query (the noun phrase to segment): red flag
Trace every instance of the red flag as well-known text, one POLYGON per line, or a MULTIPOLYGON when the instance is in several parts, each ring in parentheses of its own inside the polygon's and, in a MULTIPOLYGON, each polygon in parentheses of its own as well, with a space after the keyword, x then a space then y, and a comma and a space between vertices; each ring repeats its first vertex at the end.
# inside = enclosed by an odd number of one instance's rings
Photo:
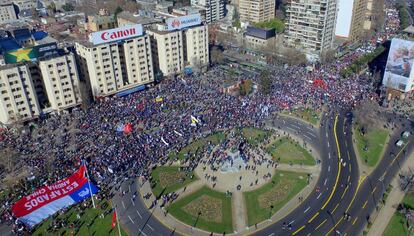
POLYGON ((116 224, 117 218, 116 212, 114 210, 112 217, 112 222, 111 227, 112 229, 115 228, 116 224))

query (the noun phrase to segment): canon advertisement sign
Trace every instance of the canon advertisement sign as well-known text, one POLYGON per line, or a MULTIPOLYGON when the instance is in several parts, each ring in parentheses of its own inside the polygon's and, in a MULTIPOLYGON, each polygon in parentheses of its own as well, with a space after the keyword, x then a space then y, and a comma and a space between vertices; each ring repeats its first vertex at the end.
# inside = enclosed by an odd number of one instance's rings
POLYGON ((90 42, 94 44, 95 45, 112 42, 126 39, 143 35, 143 29, 141 24, 136 24, 134 25, 126 26, 113 29, 106 30, 104 31, 94 32, 90 34, 90 42))
POLYGON ((177 30, 188 27, 201 24, 201 15, 199 14, 191 14, 193 15, 181 16, 183 17, 168 18, 166 21, 167 26, 167 30, 171 31, 173 30, 177 30))

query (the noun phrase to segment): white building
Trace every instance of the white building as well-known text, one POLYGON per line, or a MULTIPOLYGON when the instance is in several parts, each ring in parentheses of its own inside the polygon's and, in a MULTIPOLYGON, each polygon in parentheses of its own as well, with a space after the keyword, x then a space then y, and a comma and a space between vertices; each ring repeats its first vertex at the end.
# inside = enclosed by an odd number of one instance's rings
POLYGON ((79 86, 79 76, 76 65, 75 57, 72 53, 64 55, 58 55, 46 58, 40 59, 39 65, 51 110, 55 111, 59 111, 80 105, 82 101, 79 86))
POLYGON ((82 76, 88 80, 92 93, 95 97, 111 95, 123 91, 154 82, 154 73, 150 39, 148 35, 143 34, 141 25, 134 25, 98 32, 96 32, 96 38, 92 39, 88 42, 76 43, 76 50, 79 60, 82 76), (101 39, 105 38, 106 42, 101 39))
POLYGON ((29 65, 24 63, 20 63, 18 64, 13 64, 0 67, 0 122, 4 124, 8 124, 16 122, 34 119, 40 115, 41 110, 37 96, 34 81, 33 81, 29 65))
POLYGON ((225 4, 224 0, 191 0, 191 4, 192 6, 201 7, 206 10, 205 11, 205 21, 208 23, 222 19, 225 17, 225 4))
POLYGON ((13 3, 12 2, 2 1, 4 0, 0 1, 0 23, 3 23, 8 21, 17 19, 16 11, 15 11, 13 3))
POLYGON ((240 0, 239 3, 239 9, 240 21, 243 22, 258 22, 267 21, 272 19, 275 17, 276 1, 274 0, 240 0))
POLYGON ((197 66, 206 66, 209 62, 209 57, 208 34, 208 25, 199 25, 201 26, 192 27, 187 29, 183 32, 185 36, 185 53, 187 65, 199 67, 197 66))
POLYGON ((300 49, 308 53, 319 55, 324 51, 332 48, 335 35, 335 29, 337 14, 337 0, 310 0, 306 1, 298 0, 291 0, 286 9, 286 28, 285 41, 287 45, 300 49))

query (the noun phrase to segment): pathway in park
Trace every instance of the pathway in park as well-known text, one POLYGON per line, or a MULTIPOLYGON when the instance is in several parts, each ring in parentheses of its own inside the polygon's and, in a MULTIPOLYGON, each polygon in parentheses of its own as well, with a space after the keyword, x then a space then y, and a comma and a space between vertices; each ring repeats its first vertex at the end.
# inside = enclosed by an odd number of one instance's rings
POLYGON ((247 225, 247 214, 244 202, 243 193, 239 191, 237 191, 233 193, 232 198, 233 220, 236 232, 241 232, 245 230, 247 225))

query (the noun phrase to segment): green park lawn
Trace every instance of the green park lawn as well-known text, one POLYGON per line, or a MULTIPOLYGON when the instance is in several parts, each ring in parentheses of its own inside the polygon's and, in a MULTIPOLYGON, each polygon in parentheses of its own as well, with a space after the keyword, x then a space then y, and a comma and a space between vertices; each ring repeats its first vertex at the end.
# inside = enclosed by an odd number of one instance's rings
POLYGON ((297 118, 316 126, 320 120, 321 112, 313 109, 307 108, 299 108, 289 111, 283 113, 297 118))
POLYGON ((315 160, 308 151, 292 140, 288 138, 281 138, 271 143, 265 150, 272 156, 274 160, 280 160, 280 163, 291 164, 289 163, 296 164, 311 165, 315 165, 315 160))
POLYGON ((383 150, 386 144, 388 136, 388 132, 383 129, 373 129, 368 132, 363 136, 357 127, 354 132, 354 136, 356 143, 357 149, 360 157, 365 164, 370 167, 374 167, 379 161, 382 155, 383 150), (368 150, 364 150, 366 146, 368 150))
POLYGON ((192 172, 188 173, 179 170, 179 166, 160 166, 155 169, 151 174, 152 180, 155 184, 152 189, 155 196, 159 196, 161 194, 167 194, 175 191, 189 184, 197 179, 196 175, 192 172))
POLYGON ((215 191, 205 186, 199 190, 173 203, 167 207, 167 211, 177 219, 191 226, 205 230, 209 232, 224 233, 228 234, 233 232, 231 197, 226 196, 226 194, 215 191))
POLYGON ((219 144, 221 142, 225 139, 225 134, 222 132, 218 132, 207 136, 207 137, 196 140, 185 147, 177 153, 171 153, 169 154, 169 158, 176 158, 176 156, 179 160, 183 160, 190 154, 195 154, 203 152, 203 149, 207 147, 208 143, 210 142, 215 145, 219 144))
MULTIPOLYGON (((81 212, 78 208, 79 204, 74 206, 69 209, 66 213, 52 217, 45 221, 36 228, 32 235, 37 236, 42 236, 71 235, 72 230, 70 228, 71 224, 75 225, 74 229, 74 235, 109 235, 118 236, 118 232, 117 227, 112 230, 111 228, 112 218, 112 209, 110 205, 106 200, 101 202, 96 202, 97 206, 101 207, 100 209, 96 208, 97 209, 92 208, 86 209, 79 220, 77 218, 77 214, 81 212), (66 227, 59 227, 54 230, 50 227, 54 219, 57 220, 65 220, 66 224, 65 223, 66 227), (104 218, 100 218, 100 214, 104 214, 104 218)), ((128 235, 121 227, 121 235, 128 235)))
POLYGON ((286 171, 276 171, 270 183, 266 184, 260 188, 253 191, 243 193, 247 211, 248 221, 248 225, 250 226, 268 219, 285 205, 290 200, 298 194, 303 188, 307 186, 307 174, 303 173, 290 172, 286 171))
POLYGON ((256 128, 248 127, 250 128, 242 128, 241 131, 243 136, 247 141, 249 143, 253 145, 257 145, 264 141, 269 134, 270 136, 270 131, 268 131, 256 128))
MULTIPOLYGON (((397 236, 402 235, 400 236, 408 235, 412 236, 414 235, 414 231, 409 232, 407 229, 406 220, 404 216, 400 213, 396 211, 388 224, 388 225, 385 231, 384 232, 383 236, 397 236)), ((410 208, 414 208, 414 196, 410 194, 406 194, 403 199, 401 203, 405 205, 410 208)))

